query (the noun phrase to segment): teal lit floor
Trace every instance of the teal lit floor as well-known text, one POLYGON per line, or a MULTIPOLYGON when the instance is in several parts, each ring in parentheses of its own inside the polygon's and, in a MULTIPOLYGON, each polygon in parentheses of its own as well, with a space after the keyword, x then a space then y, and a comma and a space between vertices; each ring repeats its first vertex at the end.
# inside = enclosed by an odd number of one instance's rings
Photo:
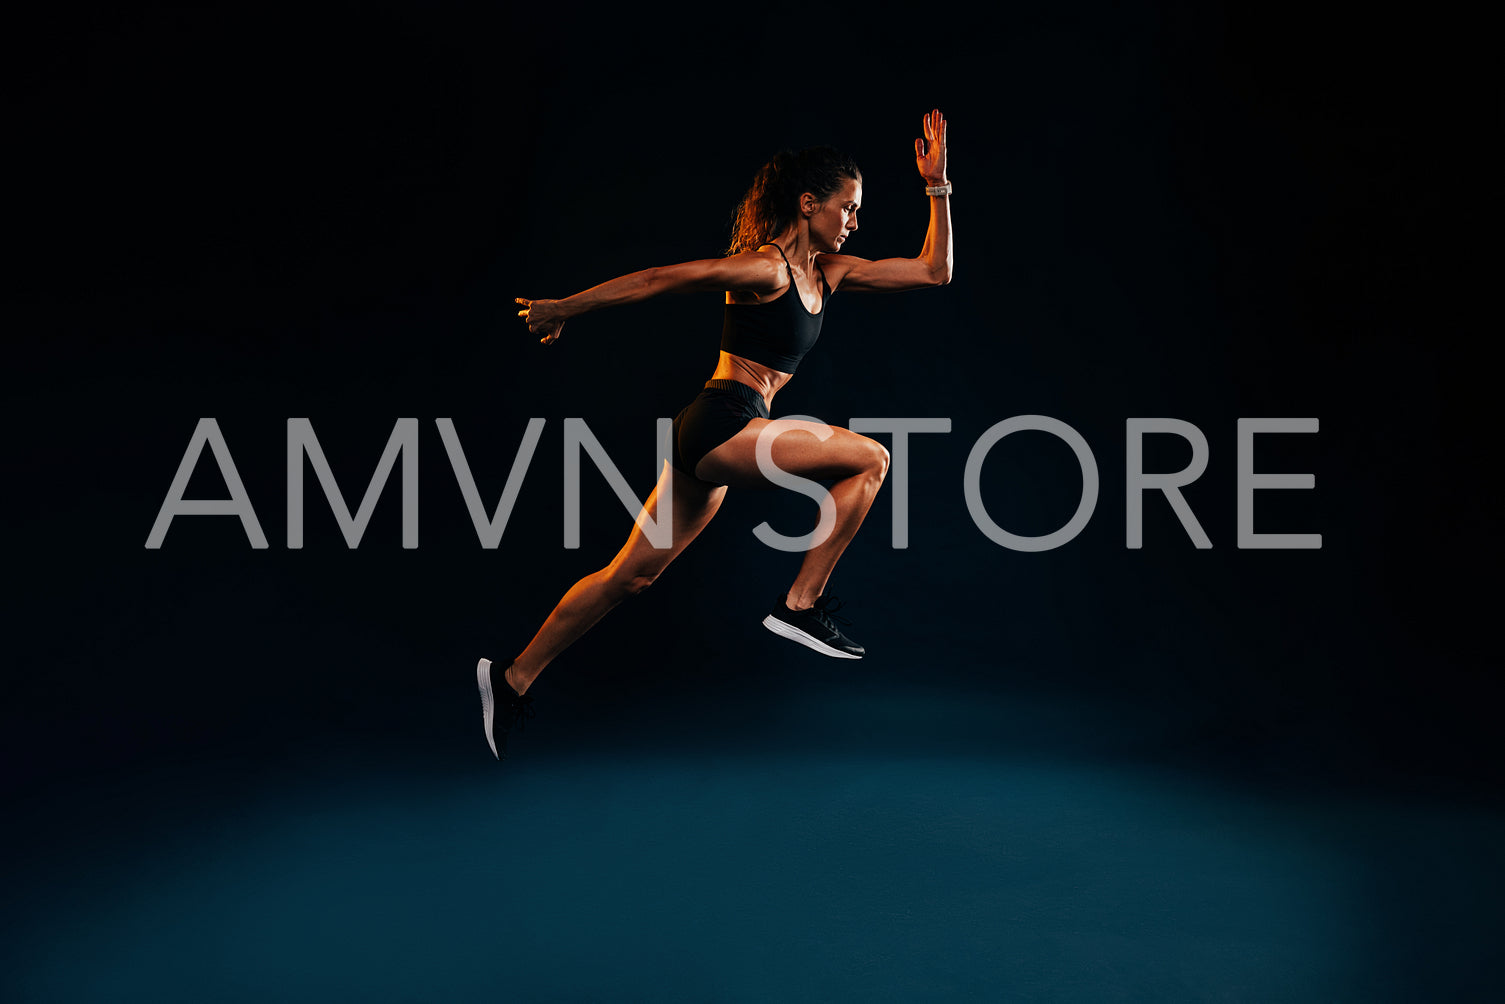
MULTIPOLYGON (((824 709, 891 728, 884 740, 762 753, 739 740, 649 752, 614 743, 571 752, 560 722, 535 721, 506 766, 489 760, 479 733, 420 763, 329 755, 309 757, 297 779, 245 781, 244 763, 225 761, 153 769, 112 787, 95 811, 71 805, 71 837, 27 852, 24 882, 9 895, 2 994, 5 1001, 322 1002, 911 1000, 1353 1002, 1487 999, 1501 984, 1487 964, 1498 934, 1502 818, 1481 808, 1375 794, 1271 795, 1194 770, 945 742, 897 741, 905 726, 862 702, 830 694, 824 709)), ((773 734, 801 735, 820 703, 768 724, 773 734)), ((926 730, 948 719, 943 698, 926 698, 926 730)), ((961 701, 949 710, 961 734, 980 712, 961 701)))

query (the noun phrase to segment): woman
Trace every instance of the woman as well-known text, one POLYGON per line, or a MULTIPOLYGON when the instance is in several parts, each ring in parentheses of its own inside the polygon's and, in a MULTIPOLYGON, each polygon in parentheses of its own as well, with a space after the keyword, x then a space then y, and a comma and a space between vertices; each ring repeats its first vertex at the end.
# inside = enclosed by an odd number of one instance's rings
POLYGON ((840 253, 855 229, 862 196, 860 172, 849 159, 825 147, 779 156, 761 169, 739 207, 733 240, 726 257, 655 268, 614 279, 562 300, 517 300, 529 330, 546 346, 558 340, 569 317, 670 292, 725 290, 726 311, 718 366, 702 391, 675 419, 673 453, 624 546, 608 566, 580 580, 564 595, 527 647, 498 676, 485 658, 476 667, 487 740, 500 760, 510 727, 533 714, 528 690, 545 666, 623 599, 646 589, 713 518, 730 485, 768 485, 758 448, 782 471, 812 479, 828 479, 836 519, 825 539, 806 551, 798 575, 763 623, 773 632, 835 658, 861 658, 865 651, 834 626, 825 587, 836 562, 857 531, 886 475, 887 449, 868 437, 808 420, 769 419, 772 400, 817 338, 832 293, 893 291, 945 284, 951 278, 950 186, 946 173, 946 122, 935 109, 923 118, 923 136, 915 140, 916 163, 927 187, 931 213, 925 243, 918 257, 870 261, 840 253), (657 520, 659 499, 670 499, 671 547, 654 548, 640 527, 657 520))

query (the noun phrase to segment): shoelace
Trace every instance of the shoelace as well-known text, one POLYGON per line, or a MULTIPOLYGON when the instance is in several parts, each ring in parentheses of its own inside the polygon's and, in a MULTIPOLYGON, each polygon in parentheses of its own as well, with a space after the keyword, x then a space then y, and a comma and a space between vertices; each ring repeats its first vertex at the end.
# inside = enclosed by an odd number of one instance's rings
POLYGON ((519 696, 514 693, 507 702, 507 712, 503 727, 510 731, 514 727, 520 732, 524 730, 524 722, 535 717, 536 713, 532 697, 526 694, 519 696))
POLYGON ((845 604, 832 594, 817 599, 812 606, 817 611, 817 615, 827 627, 836 630, 832 621, 847 625, 851 623, 848 619, 835 614, 835 611, 841 609, 845 604))

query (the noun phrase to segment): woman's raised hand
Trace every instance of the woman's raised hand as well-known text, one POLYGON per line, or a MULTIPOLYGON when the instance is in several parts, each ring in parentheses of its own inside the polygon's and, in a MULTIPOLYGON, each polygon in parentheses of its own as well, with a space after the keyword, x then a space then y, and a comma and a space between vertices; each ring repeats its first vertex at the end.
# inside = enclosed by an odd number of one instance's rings
POLYGON ((518 297, 515 301, 523 307, 518 314, 526 323, 530 332, 534 334, 542 334, 541 343, 547 345, 559 338, 566 319, 556 300, 530 300, 518 297))
POLYGON ((940 111, 936 109, 924 116, 923 129, 923 137, 915 139, 915 149, 917 166, 928 185, 940 185, 946 183, 946 122, 940 111))

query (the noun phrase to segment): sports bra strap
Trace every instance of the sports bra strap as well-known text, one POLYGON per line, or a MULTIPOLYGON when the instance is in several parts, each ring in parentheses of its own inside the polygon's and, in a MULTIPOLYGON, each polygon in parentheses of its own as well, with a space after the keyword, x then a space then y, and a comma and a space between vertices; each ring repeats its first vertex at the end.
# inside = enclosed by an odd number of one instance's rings
POLYGON ((778 251, 785 262, 786 268, 789 272, 791 277, 791 282, 793 278, 792 268, 785 254, 780 246, 773 242, 766 242, 754 250, 761 250, 762 247, 773 246, 778 251))
MULTIPOLYGON (((755 250, 761 250, 762 247, 771 246, 778 250, 786 265, 786 269, 789 273, 791 281, 791 285, 794 285, 794 277, 791 266, 787 257, 780 246, 775 243, 770 241, 758 246, 755 250)), ((829 291, 829 285, 825 278, 823 269, 817 261, 816 267, 821 279, 822 284, 825 289, 829 291)), ((822 307, 824 304, 824 294, 823 292, 822 307)))

